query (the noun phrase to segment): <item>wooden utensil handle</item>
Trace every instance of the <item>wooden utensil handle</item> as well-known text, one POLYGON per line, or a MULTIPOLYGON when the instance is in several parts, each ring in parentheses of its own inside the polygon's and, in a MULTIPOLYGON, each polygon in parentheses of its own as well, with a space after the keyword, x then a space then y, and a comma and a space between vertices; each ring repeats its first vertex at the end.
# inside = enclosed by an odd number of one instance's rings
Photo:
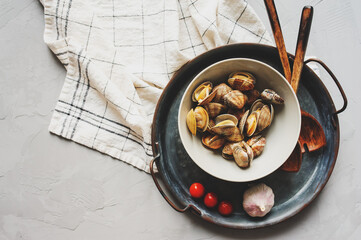
POLYGON ((281 62, 283 67, 285 77, 289 83, 290 81, 291 83, 291 70, 288 57, 282 32, 275 5, 273 0, 264 0, 268 15, 271 25, 274 37, 276 44, 280 57, 281 62))
POLYGON ((294 63, 292 72, 291 85, 295 93, 297 93, 299 82, 304 64, 304 59, 307 46, 310 32, 313 15, 313 7, 311 6, 305 6, 303 9, 302 13, 300 26, 299 30, 297 43, 294 63))

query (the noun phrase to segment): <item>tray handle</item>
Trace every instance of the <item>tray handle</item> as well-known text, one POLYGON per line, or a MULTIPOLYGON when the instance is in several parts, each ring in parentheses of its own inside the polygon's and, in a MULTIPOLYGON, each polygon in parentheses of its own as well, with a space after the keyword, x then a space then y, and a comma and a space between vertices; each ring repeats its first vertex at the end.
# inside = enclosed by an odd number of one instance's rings
POLYGON ((328 73, 331 77, 335 83, 339 90, 343 99, 344 103, 341 109, 337 110, 333 115, 336 115, 342 112, 346 109, 348 102, 346 95, 341 85, 334 74, 332 72, 330 69, 324 62, 317 58, 309 58, 303 63, 306 64, 310 62, 316 62, 322 66, 328 73))
MULTIPOLYGON (((159 153, 151 160, 150 165, 150 172, 152 176, 154 182, 158 190, 170 206, 175 210, 182 213, 188 210, 189 209, 194 210, 197 214, 201 215, 201 213, 194 205, 190 204, 182 208, 173 203, 163 190, 156 177, 156 174, 154 170, 154 165, 156 162, 156 161, 160 159, 160 153, 159 153)), ((158 143, 156 143, 156 146, 158 150, 158 143)))

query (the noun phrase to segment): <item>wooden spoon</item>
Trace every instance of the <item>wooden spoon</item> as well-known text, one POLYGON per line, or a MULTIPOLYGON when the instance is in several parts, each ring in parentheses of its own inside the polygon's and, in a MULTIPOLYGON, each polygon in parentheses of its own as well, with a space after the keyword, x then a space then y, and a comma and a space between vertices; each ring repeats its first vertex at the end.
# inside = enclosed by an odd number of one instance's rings
MULTIPOLYGON (((313 6, 305 6, 303 9, 297 44, 296 52, 291 81, 291 85, 296 94, 301 76, 302 71, 304 64, 304 59, 308 41, 310 32, 313 14, 313 6)), ((305 146, 306 144, 309 151, 314 151, 326 145, 326 140, 324 132, 321 125, 319 123, 312 115, 302 110, 302 121, 301 132, 299 140, 301 145, 302 152, 305 152, 304 144, 305 146)))
POLYGON ((264 0, 269 18, 271 25, 274 37, 279 54, 280 58, 283 68, 285 77, 290 84, 291 82, 291 70, 285 45, 283 36, 275 5, 273 0, 264 0))
MULTIPOLYGON (((290 68, 281 29, 276 10, 273 0, 264 0, 266 6, 273 32, 275 40, 279 53, 286 79, 289 81, 295 93, 297 94, 298 86, 304 63, 304 58, 308 41, 311 25, 313 14, 313 9, 310 5, 303 8, 299 32, 296 50, 296 54, 293 69, 293 74, 290 78, 286 73, 290 72, 290 68)), ((326 143, 325 135, 323 131, 322 127, 319 123, 313 116, 302 110, 301 109, 302 120, 299 140, 293 152, 281 168, 283 171, 296 172, 300 170, 302 159, 302 153, 305 152, 305 146, 306 144, 309 151, 313 151, 323 147, 326 143)))
POLYGON ((304 64, 304 59, 309 37, 311 26, 313 15, 313 7, 311 6, 305 6, 302 12, 300 25, 299 30, 297 43, 296 48, 295 58, 293 68, 291 81, 291 85, 295 93, 297 94, 298 87, 301 76, 302 71, 304 64))
MULTIPOLYGON (((319 122, 310 114, 302 110, 301 111, 302 118, 301 129, 298 144, 286 162, 282 165, 281 169, 285 171, 296 172, 300 170, 302 159, 302 155, 305 151, 305 144, 307 147, 308 151, 314 151, 326 145, 326 140, 324 132, 319 122)), ((304 64, 304 59, 309 37, 311 26, 313 14, 313 6, 304 6, 302 13, 300 26, 296 49, 295 59, 292 72, 291 85, 295 93, 297 93, 298 88, 301 75, 304 64)))
POLYGON ((325 134, 322 127, 318 121, 310 114, 302 110, 301 111, 302 118, 301 123, 301 130, 299 138, 300 145, 302 153, 306 152, 305 151, 305 145, 306 145, 309 152, 311 152, 319 149, 325 146, 326 144, 326 139, 325 134))

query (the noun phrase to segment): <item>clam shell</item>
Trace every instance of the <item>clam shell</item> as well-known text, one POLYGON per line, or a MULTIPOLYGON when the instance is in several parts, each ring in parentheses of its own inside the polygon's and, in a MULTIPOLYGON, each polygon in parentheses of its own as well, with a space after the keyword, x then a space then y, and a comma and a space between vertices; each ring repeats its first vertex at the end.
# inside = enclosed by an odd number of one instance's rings
POLYGON ((208 103, 212 100, 215 95, 216 94, 211 94, 213 85, 211 82, 207 81, 199 85, 194 91, 192 95, 192 101, 194 102, 198 102, 199 105, 203 105, 208 103))
POLYGON ((210 134, 206 134, 202 137, 202 141, 203 145, 207 147, 208 148, 216 150, 217 149, 221 148, 224 144, 226 140, 220 136, 218 135, 210 134))
POLYGON ((227 140, 233 142, 239 142, 243 140, 244 138, 244 137, 241 133, 239 129, 240 128, 235 127, 233 133, 231 135, 227 136, 226 137, 227 140))
POLYGON ((233 159, 233 148, 237 143, 236 143, 229 142, 225 144, 222 150, 222 157, 229 160, 232 159, 233 159))
POLYGON ((251 113, 252 112, 262 108, 265 104, 263 103, 262 99, 258 99, 254 102, 253 103, 250 108, 251 113))
POLYGON ((238 90, 232 90, 231 92, 227 93, 224 97, 224 101, 227 106, 231 108, 242 109, 246 103, 248 99, 247 96, 238 90))
POLYGON ((244 134, 244 130, 246 122, 247 119, 250 111, 248 110, 247 110, 242 117, 239 122, 239 126, 238 126, 240 130, 241 133, 244 134))
POLYGON ((230 114, 220 114, 222 115, 218 115, 215 119, 215 123, 217 124, 225 120, 229 120, 233 122, 235 126, 238 124, 238 120, 234 115, 230 114))
POLYGON ((206 98, 205 98, 200 101, 199 100, 199 105, 204 105, 210 103, 213 99, 215 95, 215 92, 210 93, 206 98))
POLYGON ((263 100, 270 103, 277 104, 282 104, 284 103, 284 99, 278 94, 273 90, 271 89, 264 89, 260 96, 262 100, 263 100))
POLYGON ((243 146, 246 150, 249 158, 250 163, 248 164, 251 164, 252 160, 253 162, 254 156, 253 152, 251 148, 246 142, 242 141, 243 146))
POLYGON ((232 135, 235 130, 236 126, 233 125, 230 120, 226 120, 218 124, 211 128, 211 131, 216 134, 223 136, 228 136, 232 135))
POLYGON ((272 104, 265 104, 262 99, 257 99, 252 105, 250 109, 252 113, 254 112, 258 112, 256 130, 250 135, 246 135, 248 136, 252 136, 253 134, 257 134, 259 133, 271 125, 274 115, 274 109, 272 104))
POLYGON ((195 114, 194 115, 194 111, 192 108, 187 114, 186 119, 186 123, 189 130, 192 134, 192 135, 196 136, 196 130, 197 130, 195 114))
POLYGON ((261 137, 262 139, 262 135, 257 135, 255 136, 251 137, 253 138, 248 139, 246 143, 250 146, 252 147, 252 145, 256 144, 260 139, 261 137))
POLYGON ((232 88, 227 85, 228 84, 222 83, 216 86, 215 86, 212 92, 215 92, 215 95, 213 99, 213 102, 222 103, 223 105, 224 101, 224 96, 231 91, 232 91, 232 88))
POLYGON ((258 110, 251 112, 251 113, 247 118, 246 122, 245 123, 245 129, 244 129, 247 136, 249 137, 251 136, 256 132, 258 123, 259 115, 259 110, 258 110))
POLYGON ((249 167, 249 160, 247 152, 243 150, 243 148, 239 145, 238 145, 234 147, 233 152, 233 157, 236 163, 239 167, 244 168, 249 167))
POLYGON ((238 121, 236 117, 230 114, 224 114, 217 116, 215 119, 215 126, 211 128, 211 131, 217 134, 224 136, 229 136, 233 134, 238 123, 238 121))
POLYGON ((211 102, 204 105, 204 107, 208 113, 210 118, 214 118, 219 115, 224 113, 225 111, 226 113, 227 107, 224 105, 219 103, 211 102))
POLYGON ((257 131, 260 132, 262 131, 270 125, 273 119, 273 106, 271 105, 264 105, 261 109, 259 113, 259 117, 257 125, 257 131), (272 108, 272 112, 271 110, 272 108))
POLYGON ((207 112, 203 107, 197 106, 194 110, 194 114, 195 116, 197 129, 202 132, 206 131, 209 123, 209 117, 207 112))
POLYGON ((252 161, 254 157, 253 152, 251 148, 246 142, 243 141, 233 147, 233 156, 235 161, 238 166, 242 168, 246 168, 250 166, 252 161))
POLYGON ((251 138, 247 141, 247 144, 252 148, 254 156, 255 157, 259 156, 263 151, 266 144, 266 138, 261 136, 262 135, 258 135, 251 138))
POLYGON ((245 91, 253 89, 256 81, 254 76, 251 74, 247 72, 233 72, 235 73, 231 73, 228 80, 229 85, 234 89, 236 89, 241 91, 245 91))

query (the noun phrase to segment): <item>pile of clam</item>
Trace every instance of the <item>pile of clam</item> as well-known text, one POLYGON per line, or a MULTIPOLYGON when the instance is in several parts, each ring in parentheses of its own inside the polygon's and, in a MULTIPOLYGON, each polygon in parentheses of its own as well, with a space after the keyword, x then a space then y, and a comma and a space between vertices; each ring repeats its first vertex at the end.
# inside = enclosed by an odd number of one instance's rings
POLYGON ((192 99, 197 105, 188 112, 186 119, 188 128, 195 137, 197 133, 201 133, 201 140, 204 146, 213 150, 221 149, 223 158, 228 159, 233 159, 240 168, 248 168, 251 164, 253 159, 261 154, 266 144, 266 139, 262 134, 267 127, 272 123, 274 112, 273 104, 283 104, 284 100, 274 91, 270 89, 264 89, 261 93, 255 89, 256 80, 254 76, 247 72, 236 72, 229 75, 227 82, 229 84, 223 83, 213 87, 211 82, 204 82, 197 87, 192 95, 192 99))

